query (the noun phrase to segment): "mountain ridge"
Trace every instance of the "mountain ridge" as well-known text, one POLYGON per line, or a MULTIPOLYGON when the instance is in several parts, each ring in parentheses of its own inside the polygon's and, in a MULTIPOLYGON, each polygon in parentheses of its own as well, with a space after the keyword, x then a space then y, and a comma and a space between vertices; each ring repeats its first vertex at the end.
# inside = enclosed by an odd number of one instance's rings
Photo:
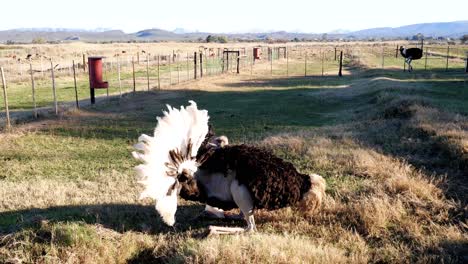
POLYGON ((121 30, 112 30, 104 28, 99 28, 91 30, 59 28, 29 28, 13 29, 0 31, 0 43, 12 42, 29 43, 36 39, 59 42, 64 41, 88 41, 93 42, 116 41, 195 41, 206 38, 209 35, 225 36, 230 38, 248 41, 259 41, 271 39, 276 40, 292 40, 297 39, 302 40, 331 39, 358 39, 381 38, 389 39, 408 38, 420 33, 426 37, 444 37, 457 38, 468 33, 468 20, 466 21, 440 22, 414 24, 397 27, 384 27, 372 28, 349 32, 345 29, 340 29, 325 33, 298 33, 283 31, 273 31, 254 33, 226 33, 190 32, 182 28, 178 28, 172 31, 155 28, 141 30, 133 33, 126 33, 121 30))

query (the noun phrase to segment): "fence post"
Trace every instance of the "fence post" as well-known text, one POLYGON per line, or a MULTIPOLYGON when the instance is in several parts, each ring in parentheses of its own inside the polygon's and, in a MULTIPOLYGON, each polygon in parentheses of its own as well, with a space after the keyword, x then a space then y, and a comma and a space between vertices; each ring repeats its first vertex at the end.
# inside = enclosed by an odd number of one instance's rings
POLYGON ((237 58, 237 74, 241 73, 240 72, 240 53, 237 58))
POLYGON ((338 60, 337 59, 337 47, 334 47, 334 61, 338 60))
POLYGON ((305 53, 305 68, 304 77, 307 77, 307 50, 305 53))
POLYGON ((468 52, 466 52, 465 67, 465 73, 468 73, 468 52))
POLYGON ((340 51, 340 56, 339 67, 339 71, 338 76, 341 77, 342 77, 342 67, 343 55, 343 51, 340 51))
POLYGON ((11 126, 10 115, 9 113, 8 102, 6 82, 4 71, 3 67, 0 67, 1 74, 2 78, 3 89, 4 101, 6 116, 6 129, 9 130, 10 130, 11 126))
POLYGON ((197 52, 194 52, 194 79, 197 79, 197 52))
POLYGON ((35 83, 33 73, 33 69, 31 61, 30 64, 30 74, 31 78, 32 92, 33 108, 34 108, 33 113, 34 118, 38 118, 37 108, 35 94, 35 83))
POLYGON ((136 91, 136 83, 135 68, 135 63, 133 55, 132 57, 132 64, 133 80, 133 93, 137 92, 136 91))
POLYGON ((86 72, 86 60, 85 56, 86 56, 83 52, 82 56, 83 66, 83 71, 86 72))
POLYGON ((448 71, 449 59, 449 55, 450 47, 448 44, 447 49, 446 64, 446 71, 448 71))
POLYGON ((200 78, 203 78, 203 54, 201 51, 199 55, 200 59, 200 78))
POLYGON ((287 50, 286 53, 286 65, 287 63, 286 67, 287 65, 286 74, 288 78, 289 76, 289 50, 287 50))
POLYGON ((54 73, 54 68, 52 60, 50 60, 51 68, 52 87, 53 88, 54 104, 55 114, 58 115, 58 106, 56 92, 55 78, 54 73))
POLYGON ((425 53, 425 70, 427 70, 427 61, 428 57, 427 59, 428 55, 428 49, 426 46, 425 53))
POLYGON ((397 43, 396 49, 395 58, 398 58, 399 48, 397 43))
POLYGON ((76 104, 77 109, 81 108, 79 107, 78 94, 77 88, 76 75, 75 62, 73 59, 72 64, 72 66, 74 81, 75 94, 76 104))
POLYGON ((321 62, 321 75, 323 78, 324 74, 324 52, 321 52, 321 56, 322 54, 321 59, 322 59, 321 62))

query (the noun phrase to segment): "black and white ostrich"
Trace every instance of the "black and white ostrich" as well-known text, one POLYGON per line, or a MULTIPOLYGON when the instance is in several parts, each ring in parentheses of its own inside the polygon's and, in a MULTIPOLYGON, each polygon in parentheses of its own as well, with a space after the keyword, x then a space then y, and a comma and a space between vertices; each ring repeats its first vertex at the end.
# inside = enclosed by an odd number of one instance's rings
POLYGON ((421 42, 421 48, 405 48, 402 46, 400 46, 400 51, 401 55, 405 58, 405 63, 408 64, 408 70, 410 73, 413 69, 411 65, 412 60, 418 60, 422 58, 423 54, 423 42, 421 42))
POLYGON ((235 208, 240 209, 247 223, 247 228, 209 227, 212 233, 234 233, 246 231, 255 231, 254 209, 262 209, 273 210, 285 207, 292 206, 307 214, 315 212, 320 206, 325 193, 325 180, 320 176, 315 174, 309 175, 299 173, 292 164, 277 157, 267 150, 253 146, 243 145, 224 145, 222 137, 214 138, 220 142, 213 144, 209 134, 207 110, 198 110, 195 103, 191 101, 191 105, 185 108, 175 109, 168 106, 168 110, 163 118, 158 118, 158 123, 153 137, 143 135, 139 138, 139 142, 135 147, 138 151, 133 153, 134 157, 144 162, 137 166, 136 170, 145 189, 140 197, 149 197, 156 200, 156 209, 165 223, 171 226, 175 224, 175 213, 177 209, 177 198, 179 194, 183 199, 201 202, 213 207, 228 210, 235 208))

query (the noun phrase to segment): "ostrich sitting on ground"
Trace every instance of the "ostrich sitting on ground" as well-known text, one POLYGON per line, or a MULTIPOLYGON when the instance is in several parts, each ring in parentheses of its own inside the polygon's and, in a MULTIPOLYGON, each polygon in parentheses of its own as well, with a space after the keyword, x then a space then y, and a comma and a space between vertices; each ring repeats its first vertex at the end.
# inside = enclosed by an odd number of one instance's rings
POLYGON ((408 71, 411 72, 413 68, 412 68, 411 64, 412 60, 417 60, 422 58, 423 54, 422 45, 421 48, 405 48, 402 46, 400 46, 400 51, 401 55, 405 58, 405 63, 408 64, 408 71))
MULTIPOLYGON (((156 209, 165 223, 171 226, 175 224, 175 213, 177 209, 177 198, 179 194, 184 199, 202 202, 210 206, 228 210, 235 208, 240 209, 247 223, 246 231, 255 231, 254 208, 272 210, 290 206, 294 206, 306 214, 315 212, 321 204, 325 189, 325 181, 321 176, 313 174, 309 176, 298 172, 291 163, 285 161, 275 156, 269 151, 257 147, 244 145, 216 145, 212 147, 207 143, 208 125, 208 114, 206 110, 198 110, 196 103, 192 102, 187 108, 175 109, 168 106, 168 110, 163 118, 158 118, 158 124, 152 137, 145 135, 140 136, 139 142, 135 147, 139 152, 133 152, 134 157, 144 162, 136 170, 145 189, 140 197, 149 197, 156 200, 156 209)), ((235 233, 245 231, 241 228, 209 227, 212 233, 235 233)))

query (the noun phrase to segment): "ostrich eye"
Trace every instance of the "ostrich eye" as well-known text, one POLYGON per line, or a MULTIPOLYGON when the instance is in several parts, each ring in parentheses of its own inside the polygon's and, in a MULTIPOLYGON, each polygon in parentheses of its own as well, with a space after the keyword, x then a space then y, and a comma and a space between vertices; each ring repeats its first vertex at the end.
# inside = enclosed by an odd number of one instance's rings
POLYGON ((189 171, 190 170, 184 169, 180 175, 178 176, 178 180, 181 182, 185 182, 191 178, 191 175, 189 171))

